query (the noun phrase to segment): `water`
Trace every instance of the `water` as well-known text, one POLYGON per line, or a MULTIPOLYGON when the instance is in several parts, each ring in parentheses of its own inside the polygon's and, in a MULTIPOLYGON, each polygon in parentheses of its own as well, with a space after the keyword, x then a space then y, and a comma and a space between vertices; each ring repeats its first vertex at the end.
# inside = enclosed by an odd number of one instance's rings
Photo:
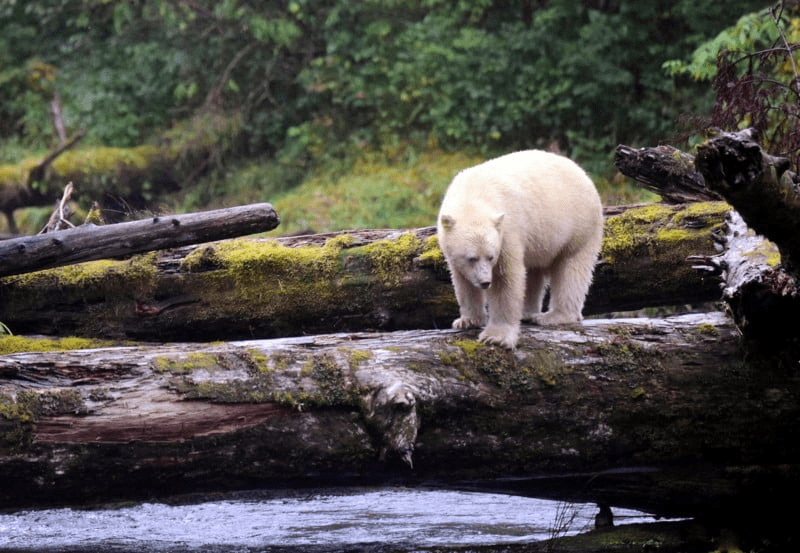
MULTIPOLYGON (((179 505, 147 503, 117 509, 89 510, 59 509, 26 511, 0 515, 0 551, 88 551, 223 552, 253 552, 328 551, 377 552, 391 549, 433 546, 496 544, 549 539, 554 528, 561 530, 561 535, 578 533, 592 529, 597 508, 594 504, 567 504, 530 498, 481 493, 382 488, 350 490, 316 490, 312 493, 275 496, 252 494, 208 502, 179 505)), ((653 521, 651 517, 635 511, 615 510, 615 520, 619 522, 653 521)))

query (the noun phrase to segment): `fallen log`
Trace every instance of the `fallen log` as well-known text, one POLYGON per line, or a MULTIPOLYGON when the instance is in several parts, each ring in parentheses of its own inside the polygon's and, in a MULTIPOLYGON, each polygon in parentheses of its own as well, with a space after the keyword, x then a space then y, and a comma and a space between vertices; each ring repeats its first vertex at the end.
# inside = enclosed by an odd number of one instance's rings
POLYGON ((89 225, 32 236, 0 241, 0 276, 5 276, 88 261, 116 257, 125 257, 142 252, 207 242, 272 230, 279 224, 278 215, 270 204, 263 203, 192 214, 157 216, 150 219, 101 226, 89 225))
POLYGON ((667 145, 637 149, 624 145, 618 145, 615 152, 615 165, 621 173, 634 179, 646 188, 660 195, 664 202, 678 204, 702 201, 720 201, 723 197, 708 188, 701 173, 694 166, 694 156, 667 145))
MULTIPOLYGON (((15 332, 132 339, 193 341, 273 337, 340 331, 448 328, 458 311, 447 268, 436 242, 434 227, 404 231, 354 231, 277 239, 236 240, 153 252, 124 261, 100 261, 0 279, 0 319, 15 332)), ((716 253, 711 231, 723 224, 728 205, 713 202, 686 207, 655 205, 638 207, 607 218, 603 251, 584 313, 588 315, 652 306, 695 304, 717 300, 721 296, 717 280, 693 269, 686 259, 692 254, 709 255, 716 253)))
POLYGON ((798 481, 800 406, 797 372, 771 371, 742 359, 736 328, 720 313, 659 319, 592 320, 579 327, 554 329, 525 326, 516 352, 477 343, 477 331, 414 331, 328 335, 225 343, 116 347, 85 350, 6 354, 0 359, 0 503, 7 508, 151 498, 179 493, 266 487, 387 483, 495 490, 633 507, 664 515, 750 516, 795 497, 798 481))

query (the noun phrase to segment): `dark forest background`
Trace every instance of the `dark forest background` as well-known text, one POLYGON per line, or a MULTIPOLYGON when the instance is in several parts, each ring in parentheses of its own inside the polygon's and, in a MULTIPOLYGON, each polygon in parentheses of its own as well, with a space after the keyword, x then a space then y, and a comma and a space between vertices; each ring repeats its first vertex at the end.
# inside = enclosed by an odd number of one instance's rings
MULTIPOLYGON (((753 1, 639 0, 364 0, 224 0, 0 0, 0 187, 19 182, 25 167, 80 131, 86 134, 74 151, 53 165, 53 178, 47 183, 54 200, 67 175, 75 182, 82 208, 97 200, 111 211, 163 210, 183 211, 255 201, 273 201, 283 221, 280 231, 368 226, 419 226, 433 223, 440 196, 455 171, 496 154, 530 147, 554 149, 577 160, 593 175, 608 204, 644 197, 613 171, 613 149, 618 143, 640 146, 669 143, 690 148, 724 105, 728 126, 750 125, 752 109, 733 113, 718 91, 720 58, 728 59, 728 84, 755 70, 767 71, 774 80, 792 83, 791 59, 756 59, 746 55, 800 38, 798 6, 753 1), (65 128, 59 136, 52 105, 60 112, 65 128)), ((35 226, 47 209, 18 212, 22 228, 35 226)), ((769 96, 769 106, 798 104, 789 86, 781 97, 769 96)), ((762 124, 774 127, 780 123, 774 109, 762 124)))

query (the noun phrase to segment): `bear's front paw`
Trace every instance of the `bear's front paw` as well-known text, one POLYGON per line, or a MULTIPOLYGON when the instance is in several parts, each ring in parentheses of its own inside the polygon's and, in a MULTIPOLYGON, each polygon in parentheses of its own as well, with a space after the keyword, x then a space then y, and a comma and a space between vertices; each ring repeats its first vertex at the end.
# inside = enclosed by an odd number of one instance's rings
POLYGON ((534 324, 545 326, 562 325, 566 324, 581 323, 582 317, 580 316, 570 315, 559 312, 548 311, 548 312, 538 314, 530 318, 530 321, 534 324))
POLYGON ((453 329, 465 329, 478 328, 483 326, 483 322, 479 320, 472 318, 465 317, 461 317, 453 321, 452 326, 453 329))
POLYGON ((479 340, 486 343, 498 345, 511 349, 515 348, 517 344, 519 335, 519 327, 512 325, 492 326, 490 325, 480 333, 479 340))

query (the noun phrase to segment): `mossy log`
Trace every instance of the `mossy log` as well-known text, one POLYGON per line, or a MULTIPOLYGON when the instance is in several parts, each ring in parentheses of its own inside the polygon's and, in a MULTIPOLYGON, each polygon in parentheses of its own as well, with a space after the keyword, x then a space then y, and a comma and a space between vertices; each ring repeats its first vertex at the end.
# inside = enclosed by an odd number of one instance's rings
MULTIPOLYGON (((796 373, 782 373, 749 364, 741 358, 737 331, 723 314, 713 313, 659 319, 591 320, 573 328, 549 329, 525 326, 517 351, 479 344, 476 331, 400 331, 392 333, 350 333, 226 343, 107 347, 84 350, 5 354, 0 363, 0 506, 15 507, 148 498, 179 493, 262 487, 396 483, 490 490, 633 507, 664 515, 748 515, 795 498, 800 458, 800 391, 796 373)), ((23 349, 38 349, 27 339, 9 337, 2 340, 23 349)))
MULTIPOLYGON (((359 231, 278 239, 240 239, 148 253, 128 260, 97 261, 0 279, 0 320, 18 334, 32 333, 155 340, 191 340, 264 338, 340 331, 448 328, 458 311, 445 261, 436 243, 434 227, 405 231, 359 231)), ((717 280, 693 269, 687 259, 692 254, 709 255, 716 253, 712 233, 722 223, 729 208, 725 203, 711 202, 688 207, 655 205, 631 209, 607 218, 604 247, 585 309, 586 315, 664 305, 683 305, 717 300, 721 296, 717 280)))
POLYGON ((124 198, 120 205, 112 204, 106 214, 113 215, 117 209, 132 208, 144 208, 147 189, 165 191, 178 189, 183 182, 194 178, 208 167, 209 159, 232 143, 241 130, 241 117, 205 111, 203 114, 180 123, 159 137, 158 143, 144 144, 133 147, 91 147, 72 149, 81 134, 55 150, 43 159, 37 157, 26 159, 14 164, 0 164, 0 213, 6 214, 11 234, 16 234, 13 212, 17 209, 32 206, 52 205, 67 182, 74 181, 77 193, 92 200, 104 198, 113 202, 108 193, 115 198, 124 198))

